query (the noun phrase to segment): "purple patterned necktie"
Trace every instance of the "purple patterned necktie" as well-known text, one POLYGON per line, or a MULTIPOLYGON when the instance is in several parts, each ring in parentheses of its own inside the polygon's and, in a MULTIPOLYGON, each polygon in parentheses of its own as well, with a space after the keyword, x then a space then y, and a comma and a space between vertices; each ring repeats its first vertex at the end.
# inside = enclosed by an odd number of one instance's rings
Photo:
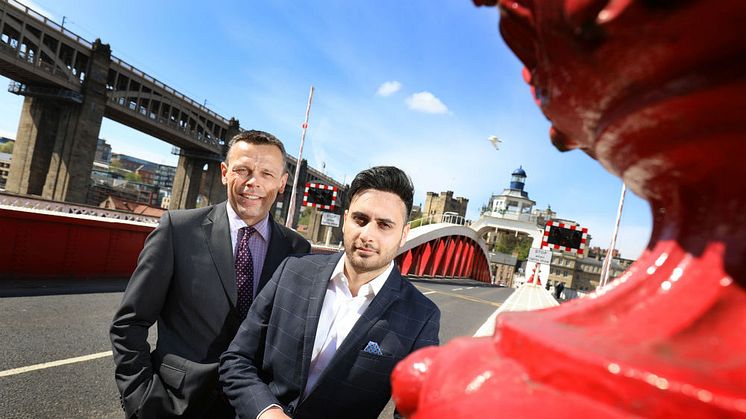
POLYGON ((240 241, 238 245, 237 253, 235 263, 237 286, 237 308, 241 319, 245 318, 253 299, 253 288, 254 276, 253 259, 249 247, 249 238, 256 230, 252 227, 242 227, 239 231, 240 241))

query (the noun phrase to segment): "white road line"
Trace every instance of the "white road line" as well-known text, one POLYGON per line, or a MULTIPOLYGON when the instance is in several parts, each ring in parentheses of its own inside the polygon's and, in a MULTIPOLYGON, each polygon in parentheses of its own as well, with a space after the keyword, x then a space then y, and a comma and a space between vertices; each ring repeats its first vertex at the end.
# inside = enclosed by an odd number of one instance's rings
POLYGON ((436 293, 436 291, 426 291, 428 292, 423 292, 423 295, 428 295, 434 293, 436 293))
POLYGON ((459 291, 464 289, 461 287, 453 289, 450 291, 459 291))
POLYGON ((467 290, 473 289, 475 287, 466 287, 468 288, 464 288, 467 290))
POLYGON ((82 362, 105 357, 112 355, 112 351, 105 351, 107 352, 102 352, 78 357, 66 359, 43 363, 2 371, 0 371, 0 377, 5 377, 37 370, 60 366, 75 363, 82 362))

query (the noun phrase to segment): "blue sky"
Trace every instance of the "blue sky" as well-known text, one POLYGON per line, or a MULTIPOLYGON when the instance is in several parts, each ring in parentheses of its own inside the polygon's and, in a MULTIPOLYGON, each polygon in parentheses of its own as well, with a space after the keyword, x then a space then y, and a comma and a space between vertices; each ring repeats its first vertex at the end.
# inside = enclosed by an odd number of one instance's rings
MULTIPOLYGON (((416 187, 415 203, 424 203, 426 191, 451 191, 470 200, 467 217, 477 219, 482 205, 508 185, 511 172, 521 165, 527 173, 526 190, 541 209, 549 205, 563 218, 572 219, 589 228, 594 245, 608 247, 622 182, 605 171, 600 164, 579 151, 560 153, 549 143, 548 123, 534 103, 520 73, 522 66, 499 37, 497 9, 474 7, 469 0, 450 0, 438 2, 385 0, 362 2, 319 0, 311 2, 245 1, 200 2, 164 1, 37 0, 26 4, 60 23, 64 15, 66 28, 91 41, 98 38, 111 45, 114 55, 194 99, 222 115, 239 119, 243 128, 270 131, 283 140, 289 152, 297 157, 309 86, 316 88, 304 153, 310 164, 347 183, 358 171, 374 165, 389 164, 399 166, 410 174, 416 187), (503 142, 497 152, 486 138, 496 134, 503 142)), ((100 134, 118 152, 168 164, 177 164, 169 144, 105 119, 100 134)), ((618 244, 624 257, 636 258, 647 244, 652 225, 648 204, 628 191, 618 244)), ((0 92, 0 135, 15 138, 22 98, 4 91, 0 92)))

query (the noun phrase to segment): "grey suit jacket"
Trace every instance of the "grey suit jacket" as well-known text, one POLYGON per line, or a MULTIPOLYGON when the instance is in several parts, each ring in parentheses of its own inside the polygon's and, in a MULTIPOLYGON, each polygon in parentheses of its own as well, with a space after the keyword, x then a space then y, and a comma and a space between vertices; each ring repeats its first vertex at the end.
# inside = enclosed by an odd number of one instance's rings
MULTIPOLYGON (((116 368, 116 380, 127 417, 160 418, 173 416, 202 417, 219 395, 217 368, 220 354, 228 347, 241 322, 236 310, 237 292, 233 253, 225 201, 212 207, 190 210, 169 211, 164 214, 158 227, 148 236, 111 327, 110 334, 116 368), (148 328, 157 321, 158 343, 152 355, 147 341, 148 328)), ((270 216, 271 237, 258 288, 264 286, 283 259, 290 254, 310 252, 310 244, 298 234, 275 223, 270 216)))
POLYGON ((341 345, 309 394, 304 394, 318 322, 328 282, 341 254, 294 257, 286 259, 257 298, 233 341, 221 358, 220 381, 238 417, 254 419, 259 412, 271 404, 281 405, 289 415, 295 418, 376 418, 390 398, 390 374, 396 363, 415 350, 438 343, 440 313, 436 305, 423 295, 395 269, 341 345), (370 341, 378 343, 384 355, 373 355, 363 350, 370 341))

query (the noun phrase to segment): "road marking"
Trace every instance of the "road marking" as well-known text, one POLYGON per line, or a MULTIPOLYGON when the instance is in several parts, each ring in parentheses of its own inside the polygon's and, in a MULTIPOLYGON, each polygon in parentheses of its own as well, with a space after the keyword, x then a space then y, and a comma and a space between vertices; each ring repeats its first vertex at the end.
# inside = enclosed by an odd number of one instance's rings
POLYGON ((37 370, 55 367, 75 363, 83 362, 108 356, 112 356, 112 351, 105 351, 107 352, 102 352, 78 357, 66 359, 43 363, 2 371, 0 371, 0 377, 5 377, 37 370))
MULTIPOLYGON (((497 307, 501 307, 501 303, 497 303, 477 298, 450 292, 442 291, 435 290, 430 288, 419 285, 418 288, 427 292, 433 292, 458 298, 483 304, 490 305, 497 307)), ((425 292, 422 293, 425 294, 425 292)))
POLYGON ((450 291, 459 291, 464 289, 461 287, 453 289, 450 291))
POLYGON ((423 295, 427 295, 432 294, 437 292, 435 291, 426 291, 428 292, 423 292, 423 295))
POLYGON ((466 287, 468 288, 464 288, 467 290, 473 289, 475 287, 466 287))

